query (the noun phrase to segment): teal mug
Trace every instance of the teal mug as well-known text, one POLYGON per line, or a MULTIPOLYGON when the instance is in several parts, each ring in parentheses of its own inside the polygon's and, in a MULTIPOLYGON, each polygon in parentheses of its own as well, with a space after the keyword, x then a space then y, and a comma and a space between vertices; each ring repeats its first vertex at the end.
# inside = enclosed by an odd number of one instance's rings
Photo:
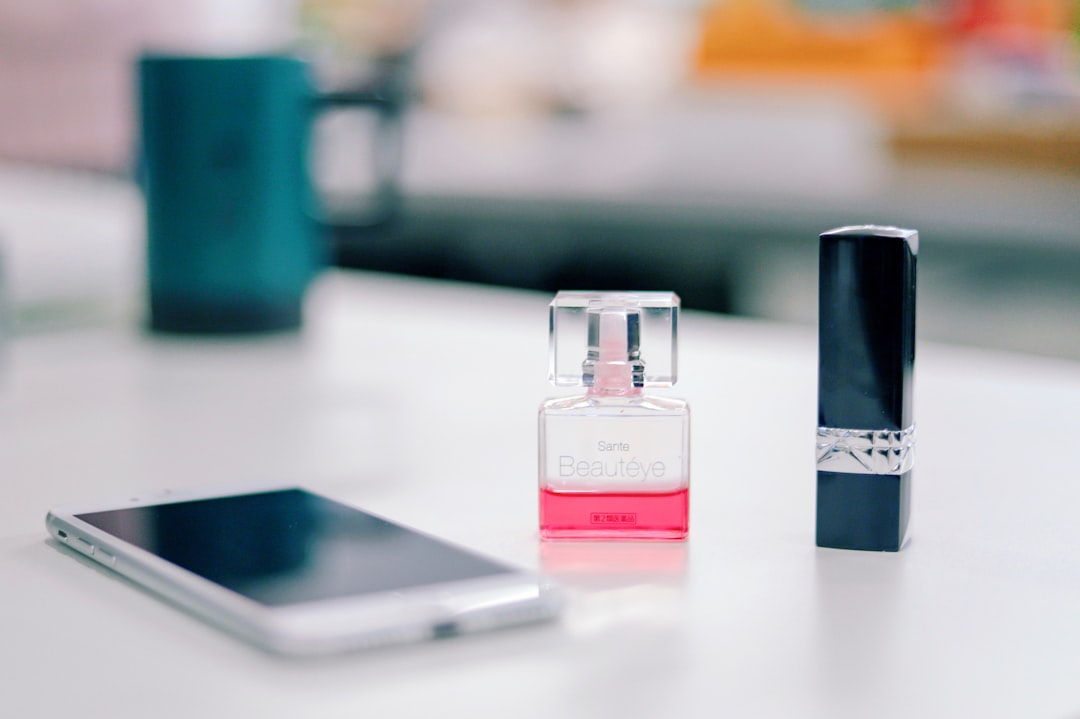
MULTIPOLYGON (((285 330, 300 326, 305 290, 327 259, 316 193, 308 165, 312 122, 321 109, 343 105, 368 106, 380 114, 378 142, 399 142, 400 97, 382 88, 332 95, 316 93, 305 61, 289 56, 210 57, 149 55, 139 60, 140 173, 146 202, 149 324, 156 331, 188 333, 223 333, 285 330)), ((384 222, 393 212, 396 195, 396 168, 384 162, 375 168, 379 219, 384 222)), ((397 157, 384 149, 375 158, 397 157)))

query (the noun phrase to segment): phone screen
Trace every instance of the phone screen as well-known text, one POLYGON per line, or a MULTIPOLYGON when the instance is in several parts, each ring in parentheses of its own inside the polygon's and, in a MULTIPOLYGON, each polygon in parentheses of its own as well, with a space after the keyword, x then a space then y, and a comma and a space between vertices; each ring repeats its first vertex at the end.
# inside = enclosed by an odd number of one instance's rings
POLYGON ((297 488, 81 514, 77 518, 192 572, 261 603, 276 606, 366 594, 511 573, 512 569, 358 510, 297 488))

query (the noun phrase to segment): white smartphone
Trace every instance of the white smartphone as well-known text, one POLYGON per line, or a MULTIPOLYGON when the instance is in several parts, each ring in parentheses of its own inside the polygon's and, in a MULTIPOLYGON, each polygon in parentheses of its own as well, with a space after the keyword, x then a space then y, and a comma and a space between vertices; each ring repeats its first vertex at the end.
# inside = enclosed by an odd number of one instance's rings
POLYGON ((430 638, 547 619, 556 615, 561 603, 558 588, 538 575, 515 568, 295 486, 237 493, 226 491, 191 491, 91 505, 63 506, 47 513, 47 529, 56 540, 213 623, 271 652, 292 655, 311 655, 430 638))

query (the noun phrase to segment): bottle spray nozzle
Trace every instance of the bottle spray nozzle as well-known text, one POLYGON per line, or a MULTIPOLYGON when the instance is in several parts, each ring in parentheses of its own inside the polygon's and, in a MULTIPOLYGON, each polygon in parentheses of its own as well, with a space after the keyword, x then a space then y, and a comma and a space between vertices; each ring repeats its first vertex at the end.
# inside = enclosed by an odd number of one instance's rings
POLYGON ((584 385, 598 390, 618 392, 643 387, 645 365, 641 358, 640 345, 641 313, 637 308, 598 307, 587 310, 588 338, 588 354, 582 365, 584 385))

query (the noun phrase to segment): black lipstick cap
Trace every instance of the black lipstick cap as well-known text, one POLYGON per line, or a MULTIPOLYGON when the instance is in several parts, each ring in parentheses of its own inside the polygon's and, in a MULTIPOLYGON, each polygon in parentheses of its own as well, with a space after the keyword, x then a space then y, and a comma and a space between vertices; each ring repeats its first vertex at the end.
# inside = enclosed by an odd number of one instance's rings
POLYGON ((820 236, 819 297, 819 342, 816 545, 849 549, 896 551, 902 546, 907 524, 915 438, 912 411, 912 386, 915 340, 917 231, 881 226, 856 226, 830 230, 820 236))

